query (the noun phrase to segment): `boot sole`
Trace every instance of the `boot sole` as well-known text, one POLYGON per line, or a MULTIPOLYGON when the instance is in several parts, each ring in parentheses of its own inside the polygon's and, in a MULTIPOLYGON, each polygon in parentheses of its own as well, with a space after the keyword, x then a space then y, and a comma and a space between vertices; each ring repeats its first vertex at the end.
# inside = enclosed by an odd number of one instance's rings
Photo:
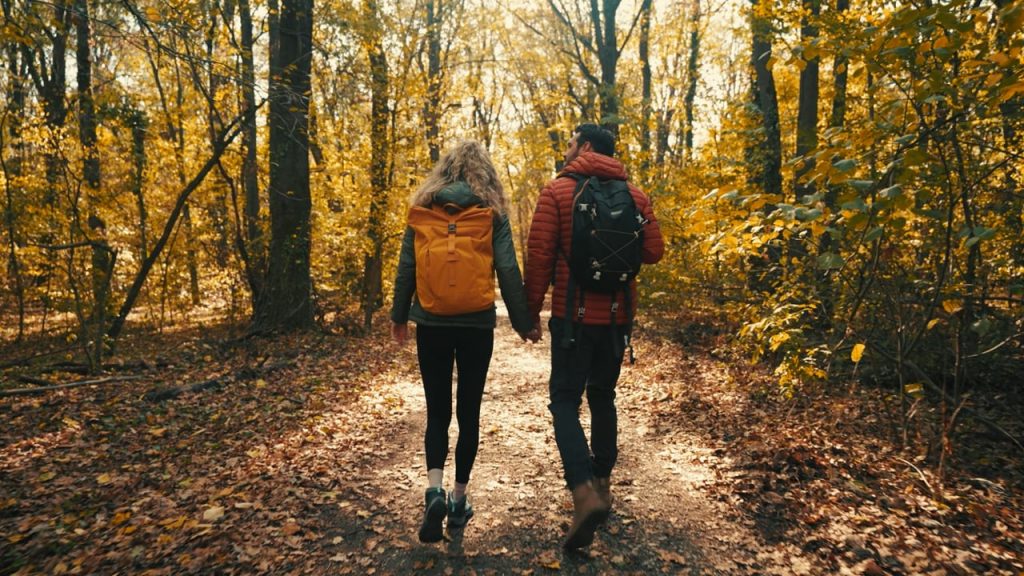
POLYGON ((419 531, 418 536, 421 543, 434 543, 443 540, 443 529, 442 524, 447 512, 446 507, 442 498, 438 498, 432 502, 425 512, 424 519, 419 531))
POLYGON ((465 527, 473 517, 474 513, 470 512, 461 518, 449 516, 448 519, 448 529, 460 529, 465 527))
POLYGON ((610 511, 606 509, 592 511, 581 523, 579 529, 573 534, 569 536, 564 544, 565 550, 573 550, 588 546, 593 542, 596 529, 607 520, 610 511))

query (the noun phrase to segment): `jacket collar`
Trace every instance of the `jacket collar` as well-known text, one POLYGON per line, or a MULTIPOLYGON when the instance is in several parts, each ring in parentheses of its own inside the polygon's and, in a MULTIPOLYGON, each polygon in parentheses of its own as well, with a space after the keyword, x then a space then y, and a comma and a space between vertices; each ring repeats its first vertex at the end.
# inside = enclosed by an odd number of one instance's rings
POLYGON ((625 168, 621 162, 615 158, 591 151, 587 151, 580 154, 561 171, 558 175, 566 175, 572 173, 588 176, 595 176, 601 179, 627 180, 628 177, 625 168))

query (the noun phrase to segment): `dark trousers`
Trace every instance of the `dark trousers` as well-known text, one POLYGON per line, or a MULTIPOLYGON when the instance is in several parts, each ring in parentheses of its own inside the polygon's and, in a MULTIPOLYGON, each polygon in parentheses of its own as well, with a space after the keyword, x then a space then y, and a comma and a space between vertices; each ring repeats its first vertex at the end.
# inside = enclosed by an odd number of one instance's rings
POLYGON ((458 376, 456 410, 459 432, 455 453, 455 482, 468 483, 479 445, 479 423, 481 403, 493 347, 494 330, 463 327, 445 327, 418 325, 416 330, 417 352, 427 407, 427 425, 425 435, 425 448, 427 469, 444 468, 448 453, 449 440, 448 431, 452 416, 452 389, 453 365, 457 366, 458 376))
POLYGON ((625 334, 625 327, 577 325, 574 345, 567 348, 563 346, 563 337, 567 330, 573 330, 572 324, 562 319, 552 317, 549 323, 552 367, 549 386, 550 398, 549 409, 553 417, 555 438, 563 464, 565 480, 570 490, 594 477, 609 477, 617 459, 617 417, 615 405, 615 389, 623 357, 622 345, 615 342, 625 334), (585 391, 591 416, 590 446, 580 422, 579 411, 585 391))

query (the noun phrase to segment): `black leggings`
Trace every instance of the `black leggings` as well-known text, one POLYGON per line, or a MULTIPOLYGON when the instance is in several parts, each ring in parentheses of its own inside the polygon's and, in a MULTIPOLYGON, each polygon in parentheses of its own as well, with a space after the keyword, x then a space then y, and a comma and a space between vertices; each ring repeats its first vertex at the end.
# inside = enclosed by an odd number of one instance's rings
POLYGON ((425 435, 425 448, 427 469, 443 469, 448 455, 448 430, 452 415, 452 388, 453 364, 457 366, 458 380, 456 408, 459 430, 455 453, 455 478, 457 483, 468 483, 479 445, 479 425, 481 402, 493 347, 494 329, 428 326, 419 324, 416 333, 418 361, 424 386, 427 409, 427 425, 425 435))

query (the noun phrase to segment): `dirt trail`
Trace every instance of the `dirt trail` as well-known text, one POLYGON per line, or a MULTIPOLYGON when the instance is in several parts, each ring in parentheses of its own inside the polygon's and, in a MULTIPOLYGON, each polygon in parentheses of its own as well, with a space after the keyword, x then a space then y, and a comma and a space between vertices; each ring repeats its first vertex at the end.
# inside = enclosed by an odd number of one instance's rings
MULTIPOLYGON (((501 317, 482 412, 482 442, 468 492, 477 514, 465 530, 440 544, 424 545, 416 541, 425 477, 422 439, 425 411, 418 375, 411 370, 393 382, 379 382, 390 389, 382 395, 403 400, 391 410, 378 445, 385 449, 351 469, 362 470, 341 488, 338 505, 322 507, 319 522, 333 567, 341 573, 538 574, 555 572, 589 574, 722 574, 793 573, 793 566, 772 565, 771 556, 760 552, 750 527, 729 519, 739 517, 724 503, 699 490, 715 473, 706 463, 716 457, 697 440, 671 425, 660 425, 647 409, 651 400, 652 378, 660 378, 659 388, 681 386, 664 380, 666 374, 684 377, 673 358, 643 358, 637 366, 625 368, 619 384, 620 461, 613 476, 615 511, 590 548, 581 553, 563 553, 559 548, 571 514, 570 497, 565 489, 547 408, 548 338, 536 345, 522 343, 501 317)), ((407 346, 394 361, 415 364, 414 345, 407 346)), ((451 454, 445 480, 446 488, 454 481, 451 454)), ((454 446, 458 427, 453 420, 450 443, 454 446)), ((584 407, 584 426, 589 429, 584 407)))

